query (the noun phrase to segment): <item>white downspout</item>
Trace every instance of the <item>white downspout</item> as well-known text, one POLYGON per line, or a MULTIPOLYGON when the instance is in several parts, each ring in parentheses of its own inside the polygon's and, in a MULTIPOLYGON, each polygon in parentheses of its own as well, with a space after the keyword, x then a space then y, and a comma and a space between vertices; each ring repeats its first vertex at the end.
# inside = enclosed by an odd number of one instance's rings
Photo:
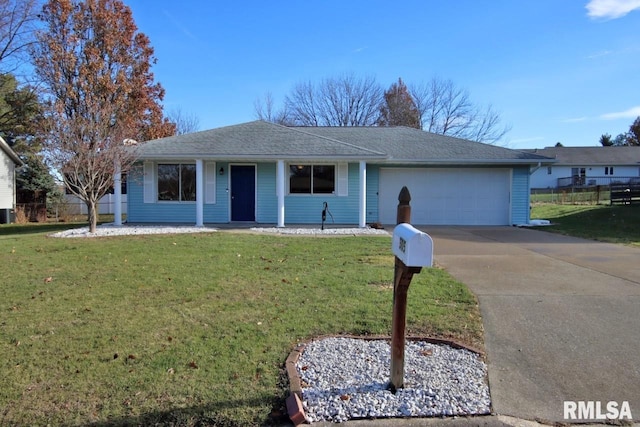
POLYGON ((537 166, 533 168, 530 168, 529 175, 531 175, 541 168, 542 164, 541 162, 538 162, 537 166))

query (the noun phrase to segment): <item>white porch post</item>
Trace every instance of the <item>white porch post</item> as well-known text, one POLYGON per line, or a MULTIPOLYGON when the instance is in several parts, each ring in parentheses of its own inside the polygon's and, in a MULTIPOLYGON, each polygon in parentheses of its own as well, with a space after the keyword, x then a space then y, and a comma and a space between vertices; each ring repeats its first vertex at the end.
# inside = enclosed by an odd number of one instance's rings
POLYGON ((278 160, 277 163, 276 187, 277 199, 277 227, 281 228, 285 226, 285 169, 283 160, 278 160))
POLYGON ((203 219, 204 197, 204 174, 203 159, 196 159, 196 223, 195 225, 199 227, 203 226, 203 219))
POLYGON ((117 158, 114 162, 114 211, 114 222, 116 226, 122 226, 122 203, 121 180, 121 167, 120 163, 117 158))
POLYGON ((359 227, 363 229, 366 225, 366 161, 362 160, 359 163, 359 227))

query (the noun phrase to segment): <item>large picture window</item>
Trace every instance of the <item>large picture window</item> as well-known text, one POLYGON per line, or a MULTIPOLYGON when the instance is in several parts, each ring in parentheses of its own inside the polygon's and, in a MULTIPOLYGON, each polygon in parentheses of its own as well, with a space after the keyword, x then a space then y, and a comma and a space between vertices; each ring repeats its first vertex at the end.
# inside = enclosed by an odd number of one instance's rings
POLYGON ((331 194, 335 192, 335 183, 336 179, 335 172, 335 165, 290 165, 289 190, 290 194, 331 194))
POLYGON ((157 172, 158 180, 158 201, 196 201, 196 168, 194 164, 158 164, 157 172))

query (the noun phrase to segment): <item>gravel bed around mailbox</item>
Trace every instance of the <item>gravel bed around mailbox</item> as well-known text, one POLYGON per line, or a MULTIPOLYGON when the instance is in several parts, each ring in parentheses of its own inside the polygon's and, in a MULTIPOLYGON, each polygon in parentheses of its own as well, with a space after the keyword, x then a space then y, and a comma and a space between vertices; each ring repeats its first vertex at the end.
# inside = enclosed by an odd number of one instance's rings
POLYGON ((339 422, 362 418, 450 416, 482 415, 491 413, 490 393, 487 383, 487 367, 479 355, 469 350, 454 348, 450 346, 419 341, 407 341, 405 348, 405 361, 404 388, 393 394, 387 389, 390 373, 390 343, 384 340, 370 340, 337 337, 313 341, 306 345, 296 364, 297 371, 300 376, 305 414, 310 422, 324 421, 339 422))

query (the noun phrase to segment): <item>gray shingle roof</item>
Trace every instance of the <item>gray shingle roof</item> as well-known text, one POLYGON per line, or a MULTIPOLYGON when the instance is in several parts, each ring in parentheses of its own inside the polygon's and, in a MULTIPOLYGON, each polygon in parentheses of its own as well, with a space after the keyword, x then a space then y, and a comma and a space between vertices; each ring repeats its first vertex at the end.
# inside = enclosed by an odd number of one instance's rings
POLYGON ((445 163, 449 164, 472 163, 479 164, 547 162, 551 160, 540 155, 434 134, 406 127, 285 127, 261 120, 194 133, 174 136, 145 142, 138 147, 140 159, 185 158, 208 158, 222 160, 299 159, 365 160, 371 163, 445 163))
POLYGON ((298 130, 262 121, 256 121, 247 123, 218 128, 205 131, 163 138, 146 142, 139 147, 141 158, 197 157, 223 159, 236 159, 249 158, 253 159, 272 158, 343 158, 384 158, 385 154, 349 144, 344 142, 298 130))
POLYGON ((640 147, 636 146, 618 146, 612 147, 595 146, 591 147, 547 147, 543 149, 534 149, 522 150, 530 153, 537 154, 556 159, 556 165, 573 165, 577 166, 594 165, 612 166, 617 165, 636 165, 640 164, 640 147))
POLYGON ((529 163, 546 162, 551 160, 540 155, 513 150, 501 147, 423 131, 407 127, 319 127, 317 128, 305 128, 316 134, 338 139, 377 151, 384 152, 388 155, 386 162, 409 163, 413 162, 422 163, 484 163, 521 162, 529 163))

